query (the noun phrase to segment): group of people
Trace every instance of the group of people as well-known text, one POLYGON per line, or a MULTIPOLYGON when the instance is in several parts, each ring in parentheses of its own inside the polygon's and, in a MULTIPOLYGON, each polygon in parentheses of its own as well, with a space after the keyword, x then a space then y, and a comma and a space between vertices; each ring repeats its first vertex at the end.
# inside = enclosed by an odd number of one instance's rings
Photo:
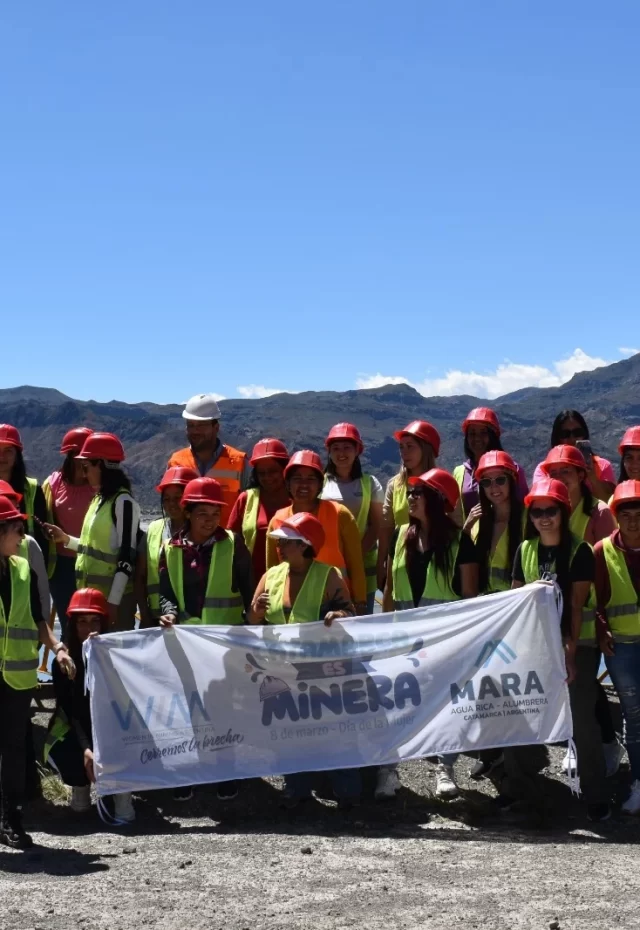
MULTIPOLYGON (((213 395, 197 395, 184 408, 188 446, 173 454, 157 487, 162 516, 141 531, 140 510, 123 467, 126 452, 117 436, 80 427, 69 431, 61 442, 62 466, 41 485, 27 474, 18 429, 0 424, 0 606, 3 715, 0 724, 0 843, 24 849, 32 843, 21 822, 29 757, 31 693, 36 686, 40 643, 52 650, 56 707, 46 736, 45 759, 71 788, 71 809, 89 810, 94 778, 90 710, 81 655, 82 643, 92 634, 135 629, 174 624, 277 624, 335 620, 373 613, 378 588, 384 611, 397 611, 504 591, 552 576, 563 592, 562 633, 583 796, 591 821, 603 821, 611 815, 607 777, 616 771, 623 752, 598 675, 602 654, 620 700, 633 785, 623 811, 640 813, 640 425, 629 428, 620 441, 620 467, 617 480, 610 462, 592 453, 586 421, 575 409, 560 412, 553 425, 549 452, 536 469, 530 489, 520 465, 503 449, 497 413, 485 407, 472 410, 462 423, 465 459, 451 474, 437 465, 441 440, 434 425, 417 419, 395 433, 401 466, 385 487, 362 467, 363 441, 355 424, 337 423, 326 436, 324 457, 312 449, 290 453, 278 438, 261 438, 250 455, 221 442, 219 409, 213 395), (60 623, 62 640, 56 640, 49 622, 51 596, 60 623)), ((535 802, 540 790, 529 747, 482 752, 473 765, 472 778, 501 770, 499 806, 535 802)), ((362 788, 358 769, 332 772, 333 789, 341 806, 357 804, 362 788)), ((436 760, 436 793, 445 799, 457 796, 453 755, 436 760)), ((285 804, 295 806, 311 796, 313 777, 305 773, 285 778, 285 804)), ((377 771, 376 798, 393 797, 400 785, 395 766, 377 771)), ((128 823, 135 817, 130 795, 115 795, 112 812, 115 822, 128 823)), ((217 785, 221 800, 236 795, 236 783, 217 785)), ((569 751, 563 764, 569 772, 577 763, 569 751)), ((177 800, 191 797, 191 787, 176 790, 177 800)))

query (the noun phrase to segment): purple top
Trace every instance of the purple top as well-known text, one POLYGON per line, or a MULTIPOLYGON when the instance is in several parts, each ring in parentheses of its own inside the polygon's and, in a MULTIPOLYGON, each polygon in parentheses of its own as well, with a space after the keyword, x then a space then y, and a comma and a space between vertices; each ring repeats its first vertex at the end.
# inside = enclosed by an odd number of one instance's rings
MULTIPOLYGON (((469 459, 464 462, 464 473, 462 489, 462 501, 463 511, 466 517, 469 512, 479 501, 479 489, 478 484, 474 477, 473 473, 474 465, 469 459)), ((518 495, 521 501, 524 501, 529 489, 524 471, 516 462, 517 470, 516 484, 518 495)))

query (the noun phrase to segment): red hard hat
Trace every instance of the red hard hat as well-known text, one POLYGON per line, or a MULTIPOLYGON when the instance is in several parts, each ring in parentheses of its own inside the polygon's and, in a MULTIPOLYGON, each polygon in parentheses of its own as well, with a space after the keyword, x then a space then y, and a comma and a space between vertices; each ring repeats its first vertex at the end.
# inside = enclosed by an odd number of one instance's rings
POLYGON ((357 443, 358 451, 358 455, 362 454, 364 447, 359 431, 356 426, 350 423, 343 422, 335 425, 331 428, 325 441, 325 445, 328 450, 332 441, 347 440, 357 443))
POLYGON ((92 432, 86 439, 79 454, 75 457, 79 460, 84 460, 99 459, 110 462, 119 463, 125 460, 125 456, 124 449, 120 440, 113 434, 105 432, 92 432))
POLYGON ((393 434, 394 438, 399 442, 403 436, 408 435, 414 436, 431 445, 436 457, 439 455, 441 439, 439 434, 434 426, 426 421, 414 420, 403 429, 398 431, 393 434))
POLYGON ((418 477, 412 477, 408 479, 409 485, 413 486, 421 484, 431 488, 436 491, 444 500, 446 513, 454 510, 458 502, 460 496, 460 492, 458 484, 456 480, 450 473, 443 469, 439 468, 434 468, 418 477))
POLYGON ((550 467, 556 465, 569 465, 586 471, 586 462, 582 454, 579 449, 573 446, 564 444, 553 447, 547 454, 545 460, 541 463, 540 467, 543 472, 548 475, 550 467))
POLYGON ((94 431, 84 427, 70 429, 63 437, 60 450, 61 455, 71 452, 79 453, 82 449, 85 441, 94 431))
POLYGON ((322 463, 319 455, 315 452, 311 450, 300 450, 292 455, 284 471, 285 479, 293 468, 300 466, 311 468, 319 472, 322 477, 324 474, 322 463))
POLYGON ((14 426, 6 424, 0 424, 0 444, 6 444, 14 446, 23 451, 23 446, 19 431, 14 426))
POLYGON ((636 480, 627 480, 617 485, 612 498, 610 507, 615 516, 619 507, 625 503, 634 502, 640 503, 640 481, 636 480))
POLYGON ((561 481, 547 477, 536 481, 528 494, 525 498, 525 506, 528 507, 537 500, 548 498, 555 500, 569 510, 571 506, 568 489, 561 481))
POLYGON ((252 451, 249 463, 253 466, 261 460, 270 459, 289 460, 289 454, 284 443, 277 439, 273 438, 264 438, 257 442, 252 451))
POLYGON ((470 424, 475 424, 484 425, 490 428, 499 436, 501 432, 500 424, 496 413, 492 409, 485 407, 479 407, 471 410, 465 419, 462 424, 462 430, 465 434, 470 424))
POLYGON ((108 608, 108 604, 105 595, 99 590, 92 588, 84 588, 75 591, 72 596, 67 609, 67 614, 96 613, 108 617, 109 613, 108 608))
POLYGON ((627 429, 619 445, 618 450, 621 455, 623 455, 625 448, 640 448, 640 426, 634 426, 627 429))
POLYGON ((185 487, 190 481, 198 478, 199 474, 195 469, 181 466, 174 466, 167 469, 160 482, 156 487, 156 491, 161 493, 166 488, 170 486, 180 486, 185 487))
POLYGON ((24 520, 28 519, 26 515, 20 513, 15 504, 12 500, 5 496, 0 496, 0 522, 4 522, 21 518, 24 520))
POLYGON ((475 470, 475 478, 479 481, 487 470, 498 468, 506 470, 516 478, 517 472, 517 468, 516 464, 509 454, 503 451, 497 450, 492 450, 482 455, 475 470))
POLYGON ((325 541, 325 531, 319 520, 314 516, 304 511, 290 516, 275 530, 270 533, 272 537, 298 540, 308 543, 313 549, 316 556, 321 549, 325 541))
POLYGON ((0 495, 6 497, 17 505, 19 504, 23 497, 23 495, 16 492, 10 484, 4 480, 0 480, 0 495))
POLYGON ((217 480, 207 477, 199 477, 189 481, 186 485, 181 500, 181 505, 183 506, 189 503, 200 503, 226 506, 226 502, 223 495, 223 489, 221 485, 217 480))

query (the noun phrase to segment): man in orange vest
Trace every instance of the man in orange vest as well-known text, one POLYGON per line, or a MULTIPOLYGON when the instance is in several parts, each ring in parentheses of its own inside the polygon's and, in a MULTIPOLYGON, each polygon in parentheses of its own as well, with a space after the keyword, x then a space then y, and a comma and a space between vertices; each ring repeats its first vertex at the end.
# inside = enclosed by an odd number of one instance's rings
POLYGON ((174 452, 169 459, 168 467, 180 466, 195 469, 199 472, 200 476, 214 478, 221 484, 226 505, 222 513, 221 526, 226 526, 225 522, 241 491, 248 487, 250 474, 246 453, 224 444, 218 439, 220 410, 214 394, 201 394, 193 397, 187 402, 182 416, 186 421, 186 429, 189 447, 174 452))

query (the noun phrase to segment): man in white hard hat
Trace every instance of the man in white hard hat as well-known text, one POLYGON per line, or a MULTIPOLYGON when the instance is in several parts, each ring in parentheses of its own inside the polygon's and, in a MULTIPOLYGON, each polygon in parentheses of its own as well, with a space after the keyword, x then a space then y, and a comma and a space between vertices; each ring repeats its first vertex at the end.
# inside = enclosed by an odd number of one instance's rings
POLYGON ((186 420, 186 429, 189 447, 173 452, 167 467, 180 466, 196 469, 200 475, 215 478, 222 486, 226 505, 222 514, 221 525, 226 527, 226 522, 239 495, 249 484, 250 472, 246 453, 222 443, 218 436, 220 425, 220 410, 214 394, 200 394, 191 398, 186 404, 181 416, 186 420))

